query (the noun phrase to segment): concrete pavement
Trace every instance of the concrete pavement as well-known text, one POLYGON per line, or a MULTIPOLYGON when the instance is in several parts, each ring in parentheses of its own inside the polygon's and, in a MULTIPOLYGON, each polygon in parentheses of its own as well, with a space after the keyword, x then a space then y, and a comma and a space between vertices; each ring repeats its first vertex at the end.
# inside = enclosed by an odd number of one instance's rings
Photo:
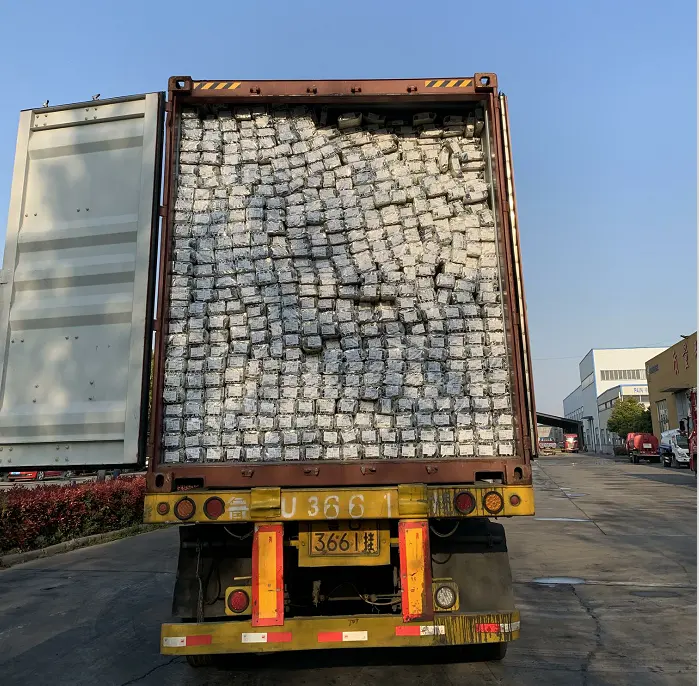
POLYGON ((272 684, 347 686, 368 683, 423 686, 438 684, 482 685, 613 686, 687 685, 696 683, 696 479, 687 471, 664 470, 656 465, 632 465, 622 459, 575 455, 541 459, 534 466, 537 494, 537 517, 505 520, 519 607, 522 612, 522 639, 512 644, 504 663, 455 662, 453 655, 438 651, 335 651, 267 657, 230 657, 214 668, 193 671, 183 659, 159 656, 159 623, 168 620, 176 566, 177 531, 169 529, 29 563, 0 572, 0 682, 5 686, 34 682, 67 685, 123 686, 137 684, 266 686, 272 684))

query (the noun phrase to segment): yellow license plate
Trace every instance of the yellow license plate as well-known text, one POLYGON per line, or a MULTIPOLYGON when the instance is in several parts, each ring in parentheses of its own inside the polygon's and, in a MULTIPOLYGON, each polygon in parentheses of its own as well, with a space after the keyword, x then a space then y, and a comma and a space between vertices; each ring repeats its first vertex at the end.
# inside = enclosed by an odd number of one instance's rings
POLYGON ((299 566, 327 566, 348 564, 363 565, 375 565, 388 564, 390 559, 390 539, 388 529, 385 525, 374 520, 341 521, 310 523, 302 526, 299 535, 299 566))
POLYGON ((350 555, 360 555, 377 556, 380 552, 380 543, 376 521, 352 521, 352 522, 312 524, 311 529, 309 555, 314 556, 320 556, 335 555, 339 556, 350 555))

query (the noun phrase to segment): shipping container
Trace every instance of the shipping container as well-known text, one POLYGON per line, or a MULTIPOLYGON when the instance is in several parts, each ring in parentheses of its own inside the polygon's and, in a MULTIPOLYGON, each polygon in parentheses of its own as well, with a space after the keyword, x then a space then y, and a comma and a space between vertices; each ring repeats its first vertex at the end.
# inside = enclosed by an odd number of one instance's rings
POLYGON ((7 334, 0 400, 0 467, 136 464, 149 455, 145 521, 182 524, 173 623, 163 624, 161 650, 201 664, 217 653, 311 648, 482 644, 496 660, 519 632, 503 527, 489 518, 534 514, 530 461, 538 448, 507 104, 493 73, 464 78, 343 81, 263 81, 170 79, 162 123, 164 93, 21 113, 0 321, 7 334), (152 363, 152 404, 148 422, 147 382, 152 363))

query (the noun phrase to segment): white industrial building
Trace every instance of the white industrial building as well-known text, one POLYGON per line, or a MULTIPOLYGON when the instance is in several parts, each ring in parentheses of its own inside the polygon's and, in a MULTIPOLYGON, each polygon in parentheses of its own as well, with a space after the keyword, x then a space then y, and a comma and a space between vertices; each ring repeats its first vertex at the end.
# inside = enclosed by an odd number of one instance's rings
POLYGON ((580 385, 563 400, 563 411, 566 418, 575 419, 583 422, 585 444, 588 451, 612 452, 613 439, 607 430, 606 425, 614 400, 622 395, 636 395, 640 401, 648 405, 648 393, 645 368, 647 360, 659 354, 665 348, 621 348, 617 349, 591 349, 579 364, 580 385))
POLYGON ((599 429, 600 439, 600 452, 605 453, 612 454, 614 445, 620 445, 624 442, 617 435, 608 431, 607 427, 607 423, 610 416, 615 402, 621 398, 635 397, 637 401, 647 409, 650 407, 648 387, 646 383, 630 384, 625 383, 615 386, 599 395, 598 400, 599 429))

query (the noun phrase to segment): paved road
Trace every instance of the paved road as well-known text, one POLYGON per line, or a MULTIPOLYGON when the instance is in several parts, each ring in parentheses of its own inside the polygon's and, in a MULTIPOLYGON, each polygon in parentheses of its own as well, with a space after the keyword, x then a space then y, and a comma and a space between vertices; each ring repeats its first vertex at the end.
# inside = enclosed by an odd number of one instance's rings
POLYGON ((609 459, 574 455, 542 459, 536 465, 537 517, 505 520, 518 600, 522 613, 522 639, 512 645, 505 662, 492 664, 446 661, 444 654, 427 651, 363 651, 296 654, 266 658, 232 658, 214 669, 193 670, 180 658, 166 658, 158 655, 159 623, 168 618, 176 561, 176 530, 169 529, 18 566, 0 573, 0 681, 4 686, 37 683, 55 686, 194 685, 266 686, 271 684, 352 686, 359 684, 494 686, 501 684, 523 686, 614 686, 687 685, 696 683, 696 481, 691 473, 609 459), (570 577, 561 583, 539 583, 542 577, 570 577))

